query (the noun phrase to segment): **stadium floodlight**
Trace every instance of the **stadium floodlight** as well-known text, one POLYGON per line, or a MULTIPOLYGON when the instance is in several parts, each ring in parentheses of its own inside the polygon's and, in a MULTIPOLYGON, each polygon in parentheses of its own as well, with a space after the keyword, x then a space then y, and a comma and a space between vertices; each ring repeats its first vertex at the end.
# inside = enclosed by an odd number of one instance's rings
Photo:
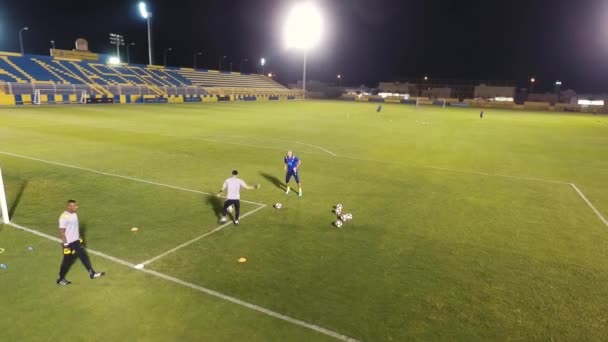
POLYGON ((24 54, 23 37, 23 31, 25 31, 29 30, 29 26, 28 28, 27 26, 22 28, 19 31, 19 39, 21 52, 22 56, 24 54))
POLYGON ((108 59, 107 63, 111 65, 119 65, 120 63, 120 58, 116 56, 112 56, 108 59))
POLYGON ((57 48, 56 47, 55 44, 55 41, 53 40, 50 41, 51 47, 53 49, 57 48))
POLYGON ((266 63, 266 59, 265 58, 261 58, 260 62, 261 66, 265 66, 266 63))
POLYGON ((273 74, 272 73, 268 73, 267 77, 268 76, 270 78, 274 77, 273 76, 273 74))
POLYGON ((286 20, 284 28, 284 40, 287 47, 303 50, 304 54, 303 73, 303 84, 302 88, 305 99, 306 95, 306 75, 307 53, 320 42, 323 31, 323 20, 320 9, 316 5, 311 2, 301 2, 293 7, 288 14, 286 20))
POLYGON ((6 195, 5 193, 3 181, 1 167, 0 170, 0 217, 2 221, 6 224, 10 223, 9 217, 9 213, 7 208, 7 204, 6 195))
POLYGON ((143 2, 139 2, 138 7, 142 18, 147 20, 148 38, 148 47, 149 61, 149 65, 153 65, 152 48, 152 42, 151 23, 152 13, 148 10, 147 5, 146 3, 142 1, 143 2))
POLYGON ((557 86, 561 86, 562 84, 562 82, 560 81, 556 81, 555 84, 557 86))
POLYGON ((428 76, 424 76, 424 80, 427 81, 428 81, 429 77, 428 79, 428 76))
POLYGON ((536 81, 534 77, 530 79, 531 84, 532 83, 535 83, 536 81))

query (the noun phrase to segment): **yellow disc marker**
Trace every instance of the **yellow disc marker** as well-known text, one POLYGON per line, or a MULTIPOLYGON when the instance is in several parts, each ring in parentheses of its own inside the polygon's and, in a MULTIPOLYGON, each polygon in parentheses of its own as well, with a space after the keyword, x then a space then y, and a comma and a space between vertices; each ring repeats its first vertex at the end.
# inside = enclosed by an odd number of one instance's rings
POLYGON ((132 227, 134 228, 131 228, 132 233, 133 232, 136 232, 140 229, 136 227, 132 227))
POLYGON ((243 263, 247 261, 247 259, 242 257, 238 259, 239 264, 240 263, 243 263))

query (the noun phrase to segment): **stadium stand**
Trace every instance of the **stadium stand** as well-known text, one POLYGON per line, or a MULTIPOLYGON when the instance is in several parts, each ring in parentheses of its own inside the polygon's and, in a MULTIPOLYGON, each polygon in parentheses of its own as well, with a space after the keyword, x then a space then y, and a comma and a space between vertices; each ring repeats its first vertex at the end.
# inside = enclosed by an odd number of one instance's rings
POLYGON ((221 72, 210 70, 200 70, 129 64, 112 65, 94 61, 0 52, 0 92, 4 97, 3 103, 27 104, 34 103, 67 103, 84 92, 91 98, 112 99, 112 102, 147 102, 153 98, 172 99, 165 102, 189 102, 190 100, 199 102, 219 100, 255 100, 260 99, 271 100, 300 98, 301 92, 290 90, 266 76, 255 74, 244 74, 233 72, 221 72), (13 102, 5 100, 8 95, 14 96, 13 102))

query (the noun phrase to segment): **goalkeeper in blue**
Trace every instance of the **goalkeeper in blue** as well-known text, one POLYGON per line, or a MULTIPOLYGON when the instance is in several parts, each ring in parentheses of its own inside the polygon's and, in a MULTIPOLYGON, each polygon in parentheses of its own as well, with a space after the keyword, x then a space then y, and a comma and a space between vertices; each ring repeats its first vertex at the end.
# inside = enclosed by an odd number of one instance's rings
POLYGON ((298 186, 298 194, 301 198, 303 194, 302 191, 302 187, 299 175, 299 168, 301 164, 301 160, 292 153, 294 152, 290 150, 284 158, 284 164, 285 164, 284 168, 286 171, 285 181, 286 185, 286 195, 291 191, 290 185, 290 181, 293 176, 298 186))

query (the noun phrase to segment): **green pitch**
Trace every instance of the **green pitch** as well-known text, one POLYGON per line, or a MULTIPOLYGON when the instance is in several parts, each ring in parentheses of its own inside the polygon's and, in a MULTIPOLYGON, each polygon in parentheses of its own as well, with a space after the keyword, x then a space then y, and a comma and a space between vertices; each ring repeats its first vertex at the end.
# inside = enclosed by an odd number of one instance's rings
POLYGON ((480 119, 478 110, 386 105, 378 115, 375 103, 312 102, 188 105, 72 106, 0 109, 0 157, 13 223, 57 237, 57 221, 67 198, 79 200, 81 228, 89 249, 117 258, 121 263, 91 254, 95 269, 106 271, 108 276, 91 282, 78 261, 67 276, 74 283, 66 288, 54 285, 62 253, 58 243, 5 225, 0 227, 0 262, 9 266, 0 270, 0 334, 8 341, 70 340, 297 341, 336 340, 318 330, 368 341, 441 340, 603 340, 608 334, 608 227, 599 216, 608 217, 608 117, 490 110, 480 119), (245 192, 240 227, 227 226, 203 237, 218 227, 218 213, 223 200, 204 194, 216 192, 235 167, 249 184, 261 183, 261 190, 245 192), (287 149, 293 149, 302 160, 303 198, 284 194, 282 160, 287 149), (333 228, 332 206, 340 202, 355 218, 341 229, 333 228), (149 261, 141 272, 129 266, 149 261), (276 201, 283 204, 281 211, 271 208, 276 201))

